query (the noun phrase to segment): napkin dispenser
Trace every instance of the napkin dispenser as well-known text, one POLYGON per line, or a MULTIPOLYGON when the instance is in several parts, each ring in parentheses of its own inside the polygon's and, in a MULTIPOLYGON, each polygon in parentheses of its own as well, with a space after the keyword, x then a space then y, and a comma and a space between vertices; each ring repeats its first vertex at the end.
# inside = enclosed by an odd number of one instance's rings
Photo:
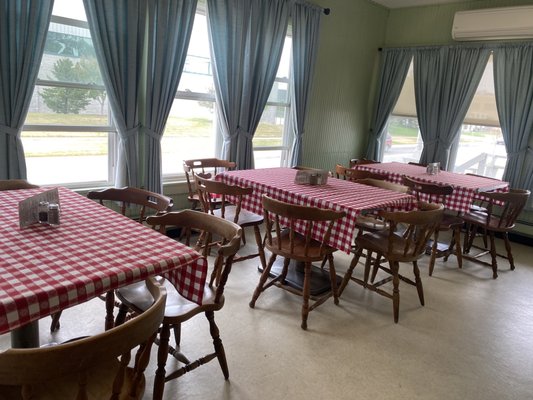
POLYGON ((296 184, 309 185, 326 185, 329 175, 329 171, 317 169, 306 169, 304 170, 297 170, 295 181, 296 184))

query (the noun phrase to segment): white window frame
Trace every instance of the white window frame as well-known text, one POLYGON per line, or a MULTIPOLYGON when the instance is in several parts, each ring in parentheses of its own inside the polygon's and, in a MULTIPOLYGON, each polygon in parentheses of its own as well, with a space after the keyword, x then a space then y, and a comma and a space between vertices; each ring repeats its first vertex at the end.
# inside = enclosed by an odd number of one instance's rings
MULTIPOLYGON (((106 126, 98 125, 99 126, 84 125, 80 126, 76 125, 58 125, 36 124, 25 124, 22 131, 67 132, 108 132, 108 176, 107 181, 66 182, 61 183, 62 186, 73 188, 87 188, 101 186, 113 186, 115 179, 115 170, 117 155, 117 131, 111 117, 111 111, 109 107, 108 112, 108 120, 110 124, 106 126)), ((98 89, 105 90, 104 85, 51 81, 38 78, 35 86, 68 88, 73 89, 98 89)), ((89 24, 85 21, 51 15, 51 23, 55 23, 87 29, 89 29, 89 24)))

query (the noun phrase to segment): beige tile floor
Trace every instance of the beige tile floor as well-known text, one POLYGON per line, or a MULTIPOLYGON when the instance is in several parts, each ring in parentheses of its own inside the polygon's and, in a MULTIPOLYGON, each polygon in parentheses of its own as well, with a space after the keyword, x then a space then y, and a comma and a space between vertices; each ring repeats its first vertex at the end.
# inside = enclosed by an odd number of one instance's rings
MULTIPOLYGON (((308 332, 300 329, 300 298, 276 288, 270 289, 259 298, 255 309, 249 309, 248 303, 259 276, 255 259, 235 264, 226 291, 226 307, 216 315, 229 362, 230 380, 225 382, 216 360, 166 385, 165 399, 224 399, 243 400, 266 399, 436 399, 523 400, 533 398, 533 247, 512 243, 517 267, 515 271, 509 271, 505 260, 501 260, 499 278, 493 281, 490 269, 466 261, 462 270, 457 269, 454 256, 446 263, 438 259, 432 278, 427 275, 428 258, 424 257, 420 263, 427 306, 420 306, 414 287, 401 284, 400 323, 393 323, 391 301, 352 283, 347 287, 338 306, 329 300, 310 314, 308 332)), ((42 342, 52 340, 58 341, 90 331, 91 326, 102 326, 103 303, 96 300, 65 312, 60 332, 53 337, 48 334, 49 317, 41 323, 42 342)), ((192 358, 211 345, 206 322, 201 318, 183 327, 182 350, 192 358)), ((337 252, 336 257, 337 270, 341 275, 349 265, 350 256, 337 252)), ((153 356, 147 375, 147 389, 144 399, 150 399, 155 361, 153 356)), ((9 345, 8 334, 0 337, 2 349, 9 345)), ((402 269, 411 272, 406 264, 402 269)), ((363 273, 360 265, 356 273, 363 273)))

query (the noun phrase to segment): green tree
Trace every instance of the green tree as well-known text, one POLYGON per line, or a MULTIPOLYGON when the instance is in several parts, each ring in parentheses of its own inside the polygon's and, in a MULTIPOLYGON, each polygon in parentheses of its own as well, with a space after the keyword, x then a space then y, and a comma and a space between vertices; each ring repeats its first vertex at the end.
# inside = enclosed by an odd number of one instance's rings
MULTIPOLYGON (((82 82, 88 83, 92 85, 103 85, 101 74, 99 68, 98 63, 95 57, 85 57, 80 60, 79 64, 79 75, 82 82)), ((104 114, 104 107, 106 99, 106 91, 102 89, 90 89, 89 92, 89 97, 97 101, 100 105, 100 114, 104 114)))
MULTIPOLYGON (((47 107, 57 113, 67 114, 70 113, 77 114, 86 107, 90 102, 92 97, 90 90, 71 88, 58 88, 47 88, 42 90, 40 94, 47 107)), ((55 79, 52 79, 62 82, 80 83, 80 68, 79 63, 74 64, 69 58, 63 58, 56 61, 53 68, 52 73, 55 79)))

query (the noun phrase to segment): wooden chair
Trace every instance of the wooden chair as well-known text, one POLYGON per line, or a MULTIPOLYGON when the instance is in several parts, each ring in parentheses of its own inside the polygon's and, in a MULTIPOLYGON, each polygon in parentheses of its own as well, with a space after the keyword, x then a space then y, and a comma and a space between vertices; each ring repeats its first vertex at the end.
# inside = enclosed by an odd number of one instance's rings
POLYGON ((170 211, 173 205, 173 200, 169 197, 142 189, 129 187, 123 188, 110 188, 98 191, 91 191, 87 193, 87 198, 99 201, 103 205, 110 204, 106 202, 115 202, 120 204, 120 213, 125 216, 132 213, 128 213, 128 207, 135 206, 138 210, 138 216, 133 218, 142 223, 146 218, 147 210, 151 210, 158 214, 170 211))
MULTIPOLYGON (((436 258, 444 257, 445 262, 451 253, 456 255, 459 268, 462 268, 461 230, 463 226, 463 221, 459 216, 445 213, 438 228, 435 232, 430 253, 429 275, 431 276, 433 272, 436 258), (439 245, 438 241, 439 233, 445 231, 452 231, 453 235, 451 241, 445 249, 439 249, 439 245)), ((403 176, 402 180, 405 186, 409 187, 410 193, 416 196, 419 202, 421 199, 421 195, 425 195, 424 201, 435 203, 442 203, 446 208, 446 197, 452 194, 454 190, 452 186, 444 186, 422 182, 403 176)))
POLYGON ((191 209, 196 210, 200 204, 200 199, 199 199, 196 187, 195 174, 200 174, 200 176, 207 178, 211 178, 221 171, 234 169, 237 163, 215 158, 207 158, 203 159, 199 159, 183 160, 183 167, 188 188, 188 199, 191 204, 191 209))
POLYGON ((272 254, 266 267, 263 271, 249 306, 253 309, 260 294, 268 288, 274 285, 303 297, 301 329, 307 329, 308 313, 333 295, 335 304, 338 304, 338 298, 336 274, 332 254, 337 250, 326 244, 328 243, 333 225, 337 220, 345 216, 345 213, 331 210, 295 205, 275 200, 265 195, 262 201, 266 223, 265 246, 272 254), (311 271, 312 262, 322 261, 325 257, 328 260, 331 286, 331 290, 317 298, 312 298, 310 293, 311 271), (304 265, 304 278, 303 289, 299 290, 285 284, 285 280, 291 259, 304 265), (281 275, 267 282, 272 267, 278 255, 285 258, 281 275), (316 224, 325 224, 325 234, 320 242, 310 237, 316 224), (297 221, 304 224, 301 230, 306 234, 298 234, 295 229, 297 221), (308 304, 310 299, 314 301, 312 305, 308 304), (275 231, 275 237, 271 234, 275 231))
POLYGON ((39 186, 30 183, 26 180, 22 179, 10 179, 8 180, 0 180, 0 191, 26 189, 39 188, 39 186))
MULTIPOLYGON (((160 194, 137 188, 128 187, 124 188, 110 188, 98 191, 88 191, 87 198, 99 201, 103 205, 107 205, 111 206, 113 202, 119 203, 120 213, 126 216, 128 213, 128 208, 134 206, 138 208, 138 216, 134 216, 134 219, 142 223, 146 219, 147 209, 154 211, 157 215, 171 210, 173 203, 171 198, 160 194)), ((110 291, 106 295, 101 297, 106 303, 106 314, 105 325, 106 329, 112 328, 114 324, 114 307, 120 305, 115 303, 114 291, 110 291)), ((59 329, 61 312, 53 314, 50 330, 53 332, 59 329)))
POLYGON ((375 160, 363 158, 358 159, 354 158, 352 159, 351 158, 349 164, 350 168, 352 168, 357 165, 365 164, 369 164, 380 163, 380 162, 375 160))
MULTIPOLYGON (((487 212, 488 199, 477 199, 470 207, 470 211, 476 211, 487 212)), ((496 178, 489 177, 477 174, 471 173, 465 173, 465 175, 479 177, 493 180, 497 182, 502 182, 502 181, 496 178)), ((485 240, 485 247, 487 247, 487 244, 485 240)))
POLYGON ((144 284, 150 294, 150 300, 144 312, 123 325, 93 336, 80 338, 58 345, 38 348, 18 349, 10 349, 0 354, 0 398, 13 400, 18 399, 90 399, 94 400, 109 399, 141 399, 144 391, 144 372, 150 357, 150 352, 155 335, 163 319, 166 295, 165 289, 156 284, 151 278, 144 284), (128 367, 131 357, 131 350, 140 345, 135 357, 135 367, 128 367))
POLYGON ((393 308, 394 322, 398 323, 400 298, 399 291, 399 279, 409 284, 416 286, 421 305, 425 305, 422 283, 417 262, 423 255, 428 241, 438 227, 444 211, 443 204, 418 203, 418 210, 406 212, 402 211, 393 212, 379 211, 380 216, 388 222, 388 229, 382 231, 365 233, 356 239, 357 250, 338 290, 341 295, 350 280, 393 300, 393 308), (365 249, 376 254, 382 259, 388 260, 389 264, 388 268, 378 263, 374 263, 374 269, 380 269, 391 275, 376 283, 368 283, 372 259, 367 256, 365 265, 364 280, 354 277, 353 271, 365 249), (404 276, 399 273, 400 262, 408 262, 413 264, 414 281, 404 276), (385 291, 379 287, 392 280, 393 284, 393 289, 392 293, 385 291), (406 229, 396 231, 399 224, 403 225, 406 229))
POLYGON ((488 199, 486 212, 472 211, 462 216, 462 218, 466 224, 466 230, 463 257, 469 260, 478 262, 491 267, 493 272, 493 279, 497 279, 497 256, 509 259, 511 271, 515 269, 508 233, 514 228, 515 222, 528 200, 530 194, 530 190, 516 189, 510 189, 509 192, 483 192, 482 195, 488 199), (485 234, 487 234, 490 240, 490 248, 485 247, 480 247, 484 251, 474 256, 468 255, 472 247, 479 247, 472 245, 478 229, 482 229, 485 234), (505 256, 497 253, 495 242, 495 233, 501 234, 504 239, 507 255, 505 256), (478 258, 488 253, 491 255, 491 264, 478 258))
POLYGON ((335 168, 335 172, 334 174, 335 178, 340 179, 346 180, 346 171, 348 168, 340 164, 336 164, 335 168))
MULTIPOLYGON (((210 280, 205 286, 202 302, 198 305, 182 297, 175 288, 167 281, 163 279, 164 285, 167 289, 167 299, 162 326, 159 333, 158 366, 154 384, 153 399, 158 400, 163 398, 165 382, 179 377, 216 358, 220 365, 225 379, 229 379, 229 372, 224 349, 214 317, 214 312, 221 310, 224 304, 224 290, 232 265, 234 257, 240 246, 242 230, 237 224, 203 212, 190 210, 186 210, 179 212, 173 212, 160 216, 149 217, 146 223, 159 228, 160 233, 165 233, 166 227, 171 226, 179 227, 185 230, 191 230, 207 232, 221 237, 221 245, 217 249, 210 280), (203 312, 209 323, 209 330, 213 340, 214 351, 192 362, 180 352, 181 332, 181 324, 203 312), (165 369, 169 353, 184 365, 168 375, 165 369), (174 333, 176 343, 175 348, 169 345, 170 332, 171 328, 174 333)), ((144 284, 135 284, 117 290, 117 295, 122 302, 121 310, 117 318, 117 324, 121 323, 129 309, 137 313, 144 311, 150 299, 150 295, 144 284)))
MULTIPOLYGON (((246 238, 243 230, 248 227, 253 227, 257 248, 257 253, 240 256, 236 256, 233 261, 236 262, 242 261, 256 257, 260 257, 261 267, 264 268, 266 264, 261 235, 259 227, 263 224, 264 217, 242 209, 242 204, 244 197, 252 194, 254 190, 250 187, 246 188, 209 179, 196 175, 196 184, 200 201, 204 212, 232 221, 243 228, 242 241, 246 245, 246 238), (215 200, 218 207, 215 209, 215 200)), ((210 244, 208 239, 206 249, 206 255, 209 250, 210 244)))
POLYGON ((387 175, 376 172, 368 171, 369 170, 351 169, 347 169, 346 172, 346 178, 347 180, 356 181, 362 179, 387 180, 387 175))
MULTIPOLYGON (((356 222, 356 227, 358 230, 358 236, 365 232, 373 232, 382 230, 388 227, 387 223, 376 214, 367 214, 358 216, 356 222)), ((356 179, 355 182, 361 184, 385 189, 402 193, 407 193, 408 189, 406 186, 378 179, 368 178, 364 178, 362 179, 356 179)))

